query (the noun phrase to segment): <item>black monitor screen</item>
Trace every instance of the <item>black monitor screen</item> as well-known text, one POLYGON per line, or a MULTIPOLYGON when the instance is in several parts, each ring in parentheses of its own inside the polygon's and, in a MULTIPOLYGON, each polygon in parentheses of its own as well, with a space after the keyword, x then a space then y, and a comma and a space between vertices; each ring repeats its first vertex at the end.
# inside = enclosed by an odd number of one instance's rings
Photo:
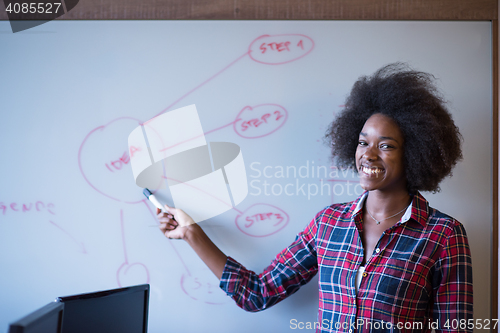
POLYGON ((149 295, 149 284, 136 286, 64 297, 58 297, 58 301, 64 303, 63 326, 63 333, 147 333, 149 295))
POLYGON ((13 323, 10 324, 9 333, 61 333, 63 311, 64 305, 57 302, 52 302, 35 311, 13 323))

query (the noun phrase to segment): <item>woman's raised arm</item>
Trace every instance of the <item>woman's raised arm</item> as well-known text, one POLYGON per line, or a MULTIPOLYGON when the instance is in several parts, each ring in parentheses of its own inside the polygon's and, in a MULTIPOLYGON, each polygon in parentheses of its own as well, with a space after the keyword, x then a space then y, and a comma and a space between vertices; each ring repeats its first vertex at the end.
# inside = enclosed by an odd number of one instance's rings
POLYGON ((184 239, 216 276, 220 281, 223 270, 227 260, 227 256, 214 244, 199 225, 187 214, 183 210, 165 205, 165 209, 168 213, 162 212, 157 208, 158 220, 160 223, 160 229, 167 238, 174 239, 184 239))

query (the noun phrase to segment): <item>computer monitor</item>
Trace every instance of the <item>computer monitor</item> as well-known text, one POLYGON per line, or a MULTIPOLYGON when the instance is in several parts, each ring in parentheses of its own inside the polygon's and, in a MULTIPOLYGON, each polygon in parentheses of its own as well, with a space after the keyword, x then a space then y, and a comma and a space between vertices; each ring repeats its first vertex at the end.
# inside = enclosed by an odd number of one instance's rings
POLYGON ((63 316, 63 333, 147 333, 149 297, 149 284, 135 286, 70 296, 58 297, 57 300, 65 304, 63 316))
POLYGON ((56 302, 52 302, 31 313, 15 322, 10 324, 9 329, 9 333, 62 333, 62 321, 64 304, 56 302))

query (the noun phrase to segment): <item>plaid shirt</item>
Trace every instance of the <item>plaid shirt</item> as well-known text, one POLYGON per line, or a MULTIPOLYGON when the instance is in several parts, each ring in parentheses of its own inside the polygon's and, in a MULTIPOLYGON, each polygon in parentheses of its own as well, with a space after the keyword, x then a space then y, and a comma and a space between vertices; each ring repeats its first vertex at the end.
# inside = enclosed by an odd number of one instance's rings
POLYGON ((351 203, 332 205, 319 212, 292 244, 277 255, 268 268, 259 275, 246 269, 232 258, 228 257, 219 286, 236 301, 237 305, 248 311, 258 311, 268 308, 294 293, 319 272, 319 311, 316 326, 317 332, 430 332, 432 327, 438 332, 466 332, 466 320, 473 318, 472 270, 470 252, 464 227, 456 220, 430 207, 425 199, 418 193, 413 196, 412 203, 399 222, 384 232, 366 265, 359 289, 356 294, 355 283, 356 273, 363 260, 364 251, 359 232, 363 231, 362 216, 363 201, 368 196, 367 192, 351 203))

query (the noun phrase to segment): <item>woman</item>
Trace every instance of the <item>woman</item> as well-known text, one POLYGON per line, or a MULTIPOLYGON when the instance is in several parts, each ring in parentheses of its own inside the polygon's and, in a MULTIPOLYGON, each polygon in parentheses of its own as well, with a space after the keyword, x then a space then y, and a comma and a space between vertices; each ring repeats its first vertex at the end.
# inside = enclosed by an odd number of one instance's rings
POLYGON ((461 135, 433 85, 431 75, 414 71, 397 62, 378 70, 373 76, 360 78, 355 84, 343 110, 330 127, 326 136, 339 166, 356 169, 360 177, 360 183, 365 192, 353 202, 331 205, 318 213, 291 245, 278 254, 269 267, 259 275, 247 270, 232 258, 225 255, 211 242, 199 226, 181 210, 167 207, 170 214, 159 214, 160 228, 166 237, 185 239, 219 279, 221 288, 246 310, 255 311, 266 309, 292 294, 319 272, 319 307, 317 331, 324 332, 395 332, 467 331, 467 320, 472 318, 472 270, 469 246, 463 225, 454 219, 430 207, 419 191, 438 191, 440 183, 450 172, 461 156, 461 135))

